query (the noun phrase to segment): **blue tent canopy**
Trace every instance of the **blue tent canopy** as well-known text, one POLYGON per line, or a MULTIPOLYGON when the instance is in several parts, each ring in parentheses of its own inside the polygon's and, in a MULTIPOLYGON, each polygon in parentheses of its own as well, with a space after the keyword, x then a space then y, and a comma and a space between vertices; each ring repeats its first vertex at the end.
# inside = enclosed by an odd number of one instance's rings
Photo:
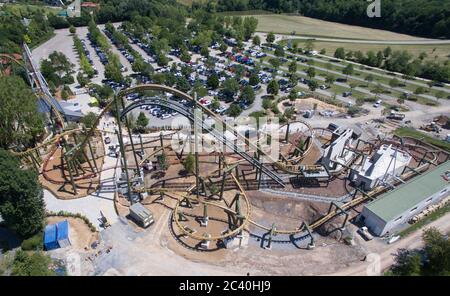
POLYGON ((65 220, 55 224, 47 225, 44 231, 44 246, 46 250, 51 250, 69 245, 70 245, 69 236, 69 224, 67 220, 65 220))

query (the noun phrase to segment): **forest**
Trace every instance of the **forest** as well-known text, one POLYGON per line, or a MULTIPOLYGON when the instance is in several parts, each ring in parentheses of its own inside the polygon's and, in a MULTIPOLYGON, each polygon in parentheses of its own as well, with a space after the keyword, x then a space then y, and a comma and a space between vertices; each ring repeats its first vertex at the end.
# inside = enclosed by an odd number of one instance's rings
POLYGON ((369 18, 366 13, 367 7, 370 3, 365 0, 251 0, 218 0, 215 4, 204 4, 209 9, 214 9, 221 11, 267 10, 277 13, 298 13, 305 16, 342 23, 386 30, 418 36, 438 38, 450 38, 450 1, 446 0, 381 0, 381 18, 369 18))

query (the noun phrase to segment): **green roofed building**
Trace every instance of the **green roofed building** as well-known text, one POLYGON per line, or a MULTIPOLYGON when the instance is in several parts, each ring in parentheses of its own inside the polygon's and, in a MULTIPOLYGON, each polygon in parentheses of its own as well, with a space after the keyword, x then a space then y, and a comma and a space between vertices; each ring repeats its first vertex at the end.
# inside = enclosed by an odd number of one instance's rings
POLYGON ((395 189, 384 194, 374 201, 366 205, 361 214, 361 221, 376 235, 381 236, 391 233, 407 222, 415 215, 421 212, 430 205, 435 204, 439 202, 450 194, 450 161, 445 163, 414 178, 406 183, 399 186, 395 189))

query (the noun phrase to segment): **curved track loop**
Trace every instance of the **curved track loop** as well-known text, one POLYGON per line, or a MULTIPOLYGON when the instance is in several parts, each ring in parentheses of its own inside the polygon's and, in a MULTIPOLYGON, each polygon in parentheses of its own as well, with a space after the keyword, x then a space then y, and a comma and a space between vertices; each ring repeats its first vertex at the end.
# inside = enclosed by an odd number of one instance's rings
POLYGON ((290 125, 298 123, 302 124, 307 127, 307 132, 309 132, 309 136, 311 137, 311 141, 309 143, 308 147, 302 153, 300 156, 295 157, 287 159, 285 160, 289 163, 290 162, 297 162, 306 157, 312 148, 313 144, 312 138, 313 140, 315 132, 313 128, 310 124, 305 121, 301 120, 295 120, 284 124, 279 127, 279 131, 280 130, 285 127, 289 124, 290 125))

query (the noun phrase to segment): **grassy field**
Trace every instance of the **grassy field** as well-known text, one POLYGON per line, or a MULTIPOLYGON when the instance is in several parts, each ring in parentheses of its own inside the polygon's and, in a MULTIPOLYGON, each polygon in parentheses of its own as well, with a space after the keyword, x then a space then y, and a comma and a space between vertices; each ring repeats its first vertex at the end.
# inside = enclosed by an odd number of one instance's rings
POLYGON ((437 139, 434 138, 424 133, 414 129, 406 127, 401 127, 394 131, 394 134, 401 137, 403 136, 407 136, 419 139, 421 139, 425 142, 438 147, 442 149, 450 152, 450 143, 437 139))
POLYGON ((50 13, 55 14, 62 10, 60 7, 54 7, 42 5, 19 4, 16 3, 12 4, 5 4, 4 7, 5 8, 14 13, 17 13, 25 11, 33 11, 31 12, 38 11, 42 11, 47 14, 50 13))
POLYGON ((399 233, 400 237, 405 237, 415 231, 432 222, 438 219, 446 214, 450 211, 450 204, 448 204, 443 207, 433 212, 407 228, 399 233))
POLYGON ((267 32, 271 31, 282 34, 291 34, 294 30, 297 35, 323 37, 354 39, 393 40, 416 40, 422 38, 387 31, 348 25, 320 20, 296 15, 276 14, 258 14, 250 12, 239 12, 234 15, 251 15, 258 19, 258 24, 257 31, 267 32))
MULTIPOLYGON (((377 52, 384 49, 389 46, 394 50, 406 50, 416 57, 418 57, 423 51, 428 55, 426 59, 430 60, 434 60, 436 59, 442 61, 448 60, 450 57, 450 44, 434 45, 394 45, 372 44, 368 44, 329 42, 314 41, 315 49, 317 50, 326 49, 326 54, 332 56, 337 48, 342 47, 348 50, 356 51, 360 50, 364 53, 371 51, 377 52)), ((293 42, 298 44, 299 47, 303 47, 306 40, 298 39, 294 39, 293 42)))

